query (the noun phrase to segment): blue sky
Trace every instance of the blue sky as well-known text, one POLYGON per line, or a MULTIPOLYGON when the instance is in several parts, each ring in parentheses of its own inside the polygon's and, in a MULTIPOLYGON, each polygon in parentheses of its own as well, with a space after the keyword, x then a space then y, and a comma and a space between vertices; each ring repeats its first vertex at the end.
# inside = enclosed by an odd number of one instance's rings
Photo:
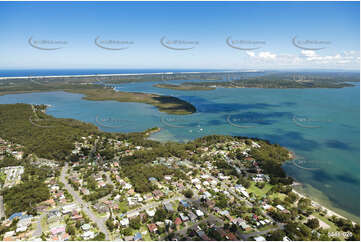
POLYGON ((128 68, 218 69, 359 69, 360 33, 359 2, 307 2, 301 3, 289 2, 170 2, 166 3, 148 2, 119 3, 109 2, 55 2, 51 3, 43 2, 14 3, 0 2, 0 69, 17 68, 21 69, 36 68, 128 68), (113 49, 128 47, 123 50, 111 50, 99 47, 94 43, 96 36, 101 46, 113 49), (228 37, 232 45, 243 49, 232 48, 225 43, 228 37), (44 50, 37 48, 62 48, 54 50, 44 50), (294 37, 300 48, 291 43, 294 37), (186 50, 175 50, 174 48, 193 48, 186 50), (164 45, 172 48, 167 48, 160 43, 162 36, 164 45), (35 47, 29 44, 29 40, 35 47), (255 47, 259 49, 250 50, 255 47))

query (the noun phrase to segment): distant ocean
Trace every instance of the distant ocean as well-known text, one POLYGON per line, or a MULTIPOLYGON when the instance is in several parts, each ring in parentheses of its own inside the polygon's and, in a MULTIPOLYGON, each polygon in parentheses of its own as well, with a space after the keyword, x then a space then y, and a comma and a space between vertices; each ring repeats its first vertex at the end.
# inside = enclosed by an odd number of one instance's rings
POLYGON ((229 71, 231 70, 227 70, 195 69, 6 69, 8 70, 2 69, 4 70, 0 70, 0 77, 5 77, 28 76, 45 76, 78 75, 85 75, 108 74, 125 74, 148 73, 171 72, 216 72, 229 71))

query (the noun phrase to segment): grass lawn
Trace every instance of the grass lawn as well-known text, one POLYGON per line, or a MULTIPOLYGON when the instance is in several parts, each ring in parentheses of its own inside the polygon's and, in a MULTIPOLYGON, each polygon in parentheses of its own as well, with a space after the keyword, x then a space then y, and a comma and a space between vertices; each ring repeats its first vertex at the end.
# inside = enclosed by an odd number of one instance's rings
POLYGON ((270 224, 262 227, 260 227, 257 229, 260 231, 264 231, 270 229, 277 228, 277 226, 275 225, 270 224))
POLYGON ((144 225, 140 228, 140 232, 142 235, 143 241, 152 241, 152 240, 148 231, 147 227, 144 225), (144 231, 148 232, 144 235, 142 234, 144 231))
POLYGON ((124 213, 130 210, 128 206, 128 204, 126 200, 125 200, 121 202, 119 202, 119 211, 122 213, 124 213))
POLYGON ((41 226, 43 231, 48 231, 49 229, 49 227, 47 221, 47 216, 44 216, 41 220, 41 226))
POLYGON ((339 231, 338 227, 333 223, 327 219, 328 218, 322 216, 318 213, 313 213, 312 215, 319 219, 320 220, 324 222, 330 226, 329 231, 332 232, 339 231))
POLYGON ((283 201, 284 201, 284 200, 287 195, 283 193, 275 193, 269 196, 272 200, 273 199, 278 198, 283 201))
POLYGON ((264 189, 261 189, 257 187, 256 188, 256 184, 255 182, 251 182, 251 184, 249 188, 247 188, 247 192, 250 193, 252 193, 258 197, 262 197, 261 198, 266 195, 266 194, 272 187, 273 186, 267 183, 265 185, 263 188, 264 189))

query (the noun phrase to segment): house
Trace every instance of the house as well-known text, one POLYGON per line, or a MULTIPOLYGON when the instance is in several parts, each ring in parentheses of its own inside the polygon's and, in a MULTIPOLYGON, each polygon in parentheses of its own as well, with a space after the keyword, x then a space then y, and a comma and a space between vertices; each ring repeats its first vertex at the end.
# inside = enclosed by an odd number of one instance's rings
POLYGON ((188 206, 190 205, 186 202, 188 201, 182 200, 181 199, 180 204, 186 208, 190 207, 188 206))
POLYGON ((43 204, 44 204, 51 207, 55 207, 56 203, 55 203, 54 199, 50 199, 43 202, 43 204))
POLYGON ((248 195, 247 191, 243 190, 239 191, 241 192, 241 194, 247 198, 249 198, 249 193, 248 195))
POLYGON ((229 216, 230 215, 228 210, 223 210, 219 212, 221 213, 220 214, 224 216, 229 216))
POLYGON ((83 224, 81 227, 81 228, 83 231, 87 231, 91 229, 91 225, 89 224, 83 224))
POLYGON ((129 224, 129 219, 127 218, 123 218, 125 219, 120 220, 120 225, 124 227, 127 227, 129 224))
POLYGON ((162 191, 158 190, 155 190, 151 193, 153 193, 154 198, 158 200, 160 198, 164 195, 162 191))
POLYGON ((266 239, 262 236, 258 236, 253 239, 256 241, 266 241, 266 239))
POLYGON ((196 210, 195 212, 198 217, 203 217, 204 215, 204 213, 200 210, 196 210))
POLYGON ((150 210, 146 210, 146 212, 149 217, 153 217, 155 215, 156 211, 155 209, 148 209, 150 210))
POLYGON ((50 233, 54 236, 54 235, 58 235, 64 233, 65 233, 65 225, 61 224, 57 225, 53 227, 50 229, 50 233))
POLYGON ((271 206, 267 204, 266 204, 262 206, 263 209, 268 211, 272 209, 272 206, 271 206))
POLYGON ((108 207, 106 205, 102 203, 98 203, 94 205, 95 210, 99 213, 105 213, 109 211, 108 207))
POLYGON ((207 206, 209 206, 207 207, 211 209, 214 208, 215 204, 215 202, 211 200, 207 200, 206 203, 207 206))
POLYGON ((154 233, 158 231, 157 225, 155 224, 147 224, 148 229, 150 233, 154 233))
POLYGON ((147 179, 151 182, 157 182, 158 181, 157 178, 151 177, 147 179))
POLYGON ((106 186, 106 183, 105 182, 101 180, 101 181, 98 182, 98 188, 102 188, 106 186))
POLYGON ((203 240, 206 241, 210 241, 210 239, 205 233, 203 230, 197 230, 196 232, 199 237, 203 240))
POLYGON ((126 241, 132 241, 134 238, 134 236, 125 236, 124 239, 126 241))
POLYGON ((247 223, 243 221, 239 223, 239 225, 242 229, 243 231, 247 231, 251 230, 251 227, 247 224, 245 224, 247 223))
POLYGON ((209 199, 210 198, 213 196, 207 191, 205 191, 204 194, 205 197, 209 199))
POLYGON ((151 200, 152 198, 153 200, 153 197, 151 193, 150 193, 143 195, 143 198, 145 202, 147 202, 151 200))
POLYGON ((79 214, 75 209, 72 213, 72 218, 71 216, 72 220, 81 220, 83 218, 81 214, 79 214))
POLYGON ((95 237, 95 233, 92 231, 87 231, 85 232, 81 235, 84 240, 94 239, 93 238, 95 237))
POLYGON ((136 217, 139 216, 139 212, 137 211, 131 211, 133 212, 128 212, 127 217, 127 218, 131 219, 136 217))
POLYGON ((285 236, 284 238, 283 236, 283 241, 292 241, 289 237, 285 236))
POLYGON ((174 212, 174 210, 173 205, 169 202, 165 202, 167 203, 163 203, 164 208, 168 211, 166 212, 174 212))
POLYGON ((290 212, 281 205, 277 205, 276 208, 278 209, 283 213, 288 213, 290 212))
POLYGON ((73 210, 77 210, 79 209, 77 204, 75 203, 71 204, 65 205, 62 207, 62 213, 65 214, 72 212, 73 210))
POLYGON ((88 189, 84 188, 82 188, 81 191, 84 195, 89 195, 90 193, 88 189))
POLYGON ((171 226, 173 223, 171 220, 165 219, 165 224, 171 226))
POLYGON ((189 217, 185 215, 182 213, 179 214, 182 221, 184 222, 189 221, 189 217))
POLYGON ((196 221, 197 217, 193 212, 189 212, 188 215, 188 216, 192 222, 196 221))
POLYGON ((51 210, 53 211, 49 211, 47 215, 47 221, 48 223, 52 223, 57 221, 61 219, 62 213, 61 215, 60 211, 56 210, 51 210))
POLYGON ((182 222, 182 221, 178 216, 175 220, 174 224, 177 226, 178 226, 183 223, 182 222))

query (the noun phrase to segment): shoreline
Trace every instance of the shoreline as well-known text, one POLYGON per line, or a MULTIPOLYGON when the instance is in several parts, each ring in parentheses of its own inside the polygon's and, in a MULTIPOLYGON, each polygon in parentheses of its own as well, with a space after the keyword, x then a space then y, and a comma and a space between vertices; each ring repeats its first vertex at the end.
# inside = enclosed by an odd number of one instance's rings
POLYGON ((292 185, 292 192, 293 192, 302 198, 306 198, 311 200, 311 205, 315 207, 321 208, 321 209, 326 211, 326 216, 330 216, 330 217, 334 216, 342 218, 348 220, 352 221, 353 224, 359 224, 359 222, 356 222, 351 219, 344 216, 323 205, 318 202, 317 202, 311 197, 306 194, 302 194, 301 192, 295 190, 295 186, 300 186, 304 184, 298 182, 294 182, 292 185))

